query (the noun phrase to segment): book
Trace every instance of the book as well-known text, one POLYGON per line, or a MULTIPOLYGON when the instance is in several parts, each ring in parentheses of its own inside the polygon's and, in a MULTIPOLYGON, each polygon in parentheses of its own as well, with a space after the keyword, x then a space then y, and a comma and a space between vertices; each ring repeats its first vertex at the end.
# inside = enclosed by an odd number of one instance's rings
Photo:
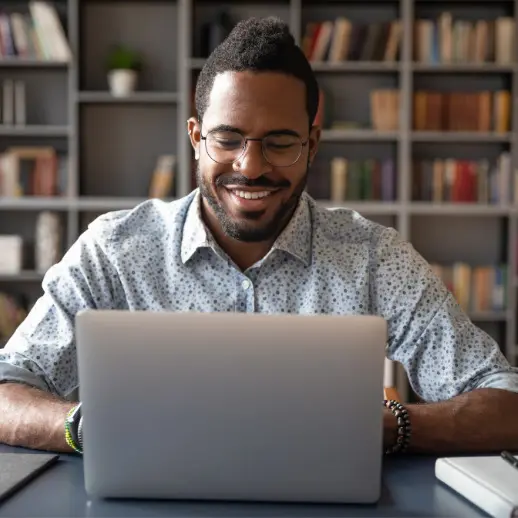
POLYGON ((172 194, 174 182, 174 168, 176 164, 176 156, 174 155, 164 154, 157 157, 155 168, 153 172, 148 194, 149 198, 164 198, 169 196, 172 194))
POLYGON ((518 469, 513 467, 499 456, 473 456, 441 458, 437 459, 435 466, 435 472, 436 478, 494 518, 518 518, 518 469))

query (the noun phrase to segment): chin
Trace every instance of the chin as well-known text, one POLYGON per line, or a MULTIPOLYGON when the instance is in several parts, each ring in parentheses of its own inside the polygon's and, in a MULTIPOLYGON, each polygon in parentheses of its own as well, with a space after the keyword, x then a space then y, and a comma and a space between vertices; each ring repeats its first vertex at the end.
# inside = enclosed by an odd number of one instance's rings
POLYGON ((280 222, 278 218, 268 220, 265 214, 255 214, 251 218, 245 217, 237 217, 233 215, 228 215, 224 218, 219 218, 222 228, 226 235, 236 240, 243 242, 261 242, 275 239, 281 230, 280 222))

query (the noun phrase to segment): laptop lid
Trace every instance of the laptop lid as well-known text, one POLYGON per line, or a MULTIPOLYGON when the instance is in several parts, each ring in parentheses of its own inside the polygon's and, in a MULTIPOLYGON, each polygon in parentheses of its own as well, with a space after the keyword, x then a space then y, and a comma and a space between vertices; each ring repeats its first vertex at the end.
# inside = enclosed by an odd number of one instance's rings
POLYGON ((84 463, 86 491, 94 497, 162 498, 310 502, 375 502, 380 496, 382 451, 382 396, 387 325, 382 318, 367 316, 315 316, 224 313, 184 313, 109 311, 85 311, 77 316, 77 331, 80 393, 83 403, 84 463))

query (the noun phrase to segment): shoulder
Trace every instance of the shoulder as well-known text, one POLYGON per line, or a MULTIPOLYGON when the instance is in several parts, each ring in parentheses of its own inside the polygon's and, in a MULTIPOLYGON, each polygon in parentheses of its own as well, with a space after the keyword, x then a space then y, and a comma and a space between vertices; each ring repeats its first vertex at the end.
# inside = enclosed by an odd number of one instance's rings
POLYGON ((317 244, 322 246, 339 247, 361 246, 375 249, 390 242, 395 243, 399 238, 398 232, 392 228, 365 217, 355 210, 346 207, 336 208, 330 208, 319 204, 308 196, 308 201, 312 215, 314 238, 317 244))
POLYGON ((115 244, 120 244, 129 238, 133 239, 138 238, 146 240, 157 235, 164 237, 181 230, 187 212, 193 197, 193 192, 185 197, 169 202, 156 199, 147 200, 130 209, 108 212, 98 217, 88 225, 88 231, 94 239, 100 243, 115 244))

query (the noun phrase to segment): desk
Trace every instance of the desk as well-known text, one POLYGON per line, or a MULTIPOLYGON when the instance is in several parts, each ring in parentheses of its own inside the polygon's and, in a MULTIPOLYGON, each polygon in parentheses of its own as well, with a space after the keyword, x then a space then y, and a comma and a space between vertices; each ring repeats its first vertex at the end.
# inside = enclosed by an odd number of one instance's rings
MULTIPOLYGON (((81 457, 73 455, 61 455, 60 461, 0 505, 0 517, 125 517, 163 516, 189 518, 235 518, 239 517, 256 518, 325 518, 377 516, 392 517, 400 516, 425 517, 439 516, 448 517, 478 517, 486 515, 439 483, 434 476, 434 457, 412 457, 386 458, 383 475, 383 490, 380 502, 374 506, 289 505, 238 503, 151 501, 140 500, 120 501, 90 500, 85 492, 81 457)), ((0 452, 21 452, 25 450, 0 445, 0 452)))

